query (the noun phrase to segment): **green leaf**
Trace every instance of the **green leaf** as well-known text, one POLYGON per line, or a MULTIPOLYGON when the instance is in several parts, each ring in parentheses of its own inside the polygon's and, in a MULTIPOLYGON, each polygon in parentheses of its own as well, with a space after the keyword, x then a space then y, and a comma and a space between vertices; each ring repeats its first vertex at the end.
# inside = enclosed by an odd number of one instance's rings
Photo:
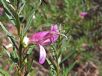
POLYGON ((12 23, 15 25, 15 22, 12 16, 7 14, 6 12, 6 15, 11 22, 12 23))
POLYGON ((5 9, 6 13, 6 14, 9 19, 16 27, 18 31, 18 34, 20 34, 20 22, 19 17, 17 13, 17 11, 16 11, 11 7, 12 5, 7 3, 6 0, 1 0, 2 3, 5 9))
POLYGON ((11 36, 11 32, 10 34, 8 31, 2 23, 0 21, 0 25, 3 30, 6 34, 7 35, 11 36))
POLYGON ((69 72, 70 72, 77 62, 76 60, 75 62, 68 66, 71 66, 69 67, 64 69, 63 71, 64 73, 63 72, 64 76, 67 76, 69 72))
POLYGON ((60 64, 64 62, 66 60, 71 56, 73 56, 76 52, 76 50, 71 50, 72 52, 68 54, 70 55, 68 55, 62 59, 61 63, 60 64))
POLYGON ((14 25, 14 18, 13 20, 14 17, 10 9, 10 7, 5 0, 1 0, 1 1, 3 5, 7 16, 11 21, 14 25))
POLYGON ((27 54, 30 54, 28 55, 32 54, 33 48, 34 50, 34 45, 30 46, 27 52, 27 54))
POLYGON ((7 12, 11 15, 12 15, 12 13, 8 7, 6 0, 1 0, 2 3, 7 12))
POLYGON ((4 49, 4 52, 6 52, 10 59, 10 53, 5 46, 2 47, 4 47, 3 51, 4 49))
POLYGON ((13 36, 9 36, 8 34, 8 36, 10 39, 13 45, 14 48, 15 46, 16 50, 19 50, 17 45, 16 42, 16 38, 15 40, 13 36))
POLYGON ((51 76, 54 75, 52 76, 56 76, 56 72, 55 68, 56 66, 52 63, 51 62, 47 57, 46 59, 50 67, 50 72, 51 76))
POLYGON ((10 52, 10 57, 14 63, 17 63, 19 59, 18 55, 16 50, 14 48, 14 50, 11 54, 10 52))
POLYGON ((30 27, 31 24, 33 19, 33 16, 35 12, 34 8, 31 12, 31 13, 27 20, 26 26, 23 31, 22 34, 24 37, 26 33, 30 27))
POLYGON ((8 72, 2 69, 0 69, 0 76, 10 76, 8 72))
POLYGON ((23 10, 26 3, 26 1, 24 0, 22 0, 22 4, 24 4, 20 7, 18 15, 19 14, 20 15, 22 11, 23 10))

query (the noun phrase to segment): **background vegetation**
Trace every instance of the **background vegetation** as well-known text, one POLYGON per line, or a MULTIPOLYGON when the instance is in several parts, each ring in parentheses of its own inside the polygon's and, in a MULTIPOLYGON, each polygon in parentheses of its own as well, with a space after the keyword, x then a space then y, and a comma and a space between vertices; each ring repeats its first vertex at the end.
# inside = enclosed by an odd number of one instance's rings
MULTIPOLYGON (((25 27, 26 24, 29 20, 29 16, 33 16, 32 22, 31 23, 30 28, 27 32, 28 36, 29 34, 30 36, 31 32, 35 32, 39 31, 46 30, 50 27, 51 24, 58 24, 59 29, 61 33, 62 34, 66 36, 60 36, 56 43, 51 45, 51 46, 46 47, 47 53, 47 58, 46 62, 42 65, 41 66, 38 62, 37 64, 37 59, 39 55, 35 53, 34 57, 35 59, 35 64, 34 62, 32 66, 33 70, 29 72, 31 76, 37 76, 39 73, 39 76, 41 76, 42 73, 44 76, 48 74, 48 76, 73 76, 78 76, 80 75, 75 75, 77 71, 79 74, 78 69, 82 69, 79 67, 85 66, 85 63, 90 62, 88 63, 92 62, 96 69, 99 73, 100 76, 102 75, 102 2, 101 0, 10 0, 11 3, 9 4, 13 5, 14 8, 17 9, 18 14, 21 25, 25 27), (86 12, 88 13, 87 16, 83 17, 80 17, 80 13, 82 12, 86 12), (58 63, 58 67, 60 68, 55 67, 54 60, 58 63), (60 69, 59 75, 55 74, 58 72, 58 69, 60 69), (19 2, 19 5, 17 5, 17 1, 19 2), (51 58, 54 56, 54 59, 51 58), (33 14, 30 13, 34 12, 33 13, 33 14), (57 68, 57 72, 56 71, 57 68)), ((1 42, 0 49, 0 73, 3 74, 3 73, 7 76, 6 73, 6 72, 13 75, 15 71, 14 72, 15 63, 12 63, 12 60, 8 59, 8 57, 2 46, 5 41, 6 43, 7 37, 0 26, 0 44, 1 42)), ((7 12, 4 8, 3 15, 0 16, 0 22, 2 22, 8 30, 10 30, 9 29, 8 25, 11 24, 12 20, 13 19, 8 18, 6 14, 7 12)), ((4 6, 0 0, 0 8, 3 8, 4 6)), ((16 30, 12 31, 15 36, 16 34, 16 30)), ((33 51, 36 50, 35 48, 33 51)))

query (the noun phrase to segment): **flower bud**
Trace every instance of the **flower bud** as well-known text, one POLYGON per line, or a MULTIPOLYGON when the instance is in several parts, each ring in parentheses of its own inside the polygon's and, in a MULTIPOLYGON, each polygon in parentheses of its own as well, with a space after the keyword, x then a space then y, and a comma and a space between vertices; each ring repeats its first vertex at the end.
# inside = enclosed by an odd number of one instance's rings
POLYGON ((29 39, 26 35, 23 40, 23 46, 26 47, 27 47, 29 43, 29 39))

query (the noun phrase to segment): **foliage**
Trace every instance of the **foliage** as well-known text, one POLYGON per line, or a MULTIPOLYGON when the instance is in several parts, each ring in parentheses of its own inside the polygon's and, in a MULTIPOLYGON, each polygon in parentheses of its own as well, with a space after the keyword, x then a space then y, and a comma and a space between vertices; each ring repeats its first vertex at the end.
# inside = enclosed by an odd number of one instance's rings
MULTIPOLYGON (((84 62, 92 60, 92 61, 96 62, 98 62, 93 59, 95 57, 96 59, 99 58, 96 53, 99 52, 101 53, 102 47, 101 49, 102 43, 102 20, 101 22, 102 16, 102 8, 101 10, 102 5, 100 3, 93 0, 45 0, 10 0, 10 3, 5 0, 0 0, 0 5, 2 5, 4 9, 4 13, 0 18, 0 24, 1 28, 0 31, 4 31, 5 36, 1 37, 0 37, 3 41, 3 38, 8 38, 10 42, 13 46, 12 49, 14 50, 10 53, 7 48, 2 44, 1 43, 2 49, 2 51, 5 51, 9 57, 8 61, 12 64, 14 64, 13 68, 14 67, 16 66, 16 71, 19 76, 23 75, 25 76, 33 74, 36 72, 33 66, 35 63, 33 62, 38 62, 37 60, 39 56, 36 45, 29 45, 26 47, 24 46, 23 41, 24 37, 28 35, 28 36, 33 32, 35 32, 43 30, 47 30, 51 24, 58 24, 58 25, 60 32, 60 36, 57 41, 56 43, 50 45, 45 47, 47 52, 47 56, 46 61, 43 66, 46 67, 49 72, 51 76, 66 76, 70 75, 71 72, 76 64, 84 63, 84 62), (9 31, 7 27, 7 23, 12 23, 14 27, 16 27, 15 31, 17 31, 16 35, 10 32, 9 31), (84 17, 80 17, 80 12, 86 12, 89 14, 88 15, 84 17)), ((102 65, 100 60, 97 64, 102 65)), ((1 72, 3 73, 1 68, 1 72)))

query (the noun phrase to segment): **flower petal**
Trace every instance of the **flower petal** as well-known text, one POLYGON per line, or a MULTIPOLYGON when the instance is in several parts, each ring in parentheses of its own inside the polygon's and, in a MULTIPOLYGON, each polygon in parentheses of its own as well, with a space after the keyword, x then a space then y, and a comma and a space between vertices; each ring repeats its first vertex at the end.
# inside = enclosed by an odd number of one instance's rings
POLYGON ((56 34, 52 36, 51 39, 52 43, 56 42, 59 36, 60 35, 56 34))
POLYGON ((33 34, 30 38, 30 43, 41 44, 43 39, 44 39, 44 37, 50 32, 46 31, 42 31, 44 32, 40 32, 33 34))
POLYGON ((51 29, 52 36, 51 39, 52 43, 56 41, 57 40, 59 36, 59 32, 57 24, 53 25, 52 24, 51 29))
POLYGON ((40 49, 40 52, 39 63, 42 64, 45 62, 46 56, 46 52, 43 46, 41 45, 39 45, 40 49))
POLYGON ((46 37, 44 41, 43 39, 42 45, 47 45, 51 44, 51 41, 48 37, 46 40, 46 37))
POLYGON ((39 44, 45 46, 43 45, 48 45, 55 42, 58 38, 59 36, 59 31, 57 25, 55 24, 56 25, 52 25, 50 30, 48 31, 46 31, 38 32, 34 34, 29 38, 31 44, 32 43, 39 45, 39 44))
POLYGON ((51 29, 50 30, 55 32, 59 32, 57 24, 53 24, 52 26, 51 24, 51 29))

